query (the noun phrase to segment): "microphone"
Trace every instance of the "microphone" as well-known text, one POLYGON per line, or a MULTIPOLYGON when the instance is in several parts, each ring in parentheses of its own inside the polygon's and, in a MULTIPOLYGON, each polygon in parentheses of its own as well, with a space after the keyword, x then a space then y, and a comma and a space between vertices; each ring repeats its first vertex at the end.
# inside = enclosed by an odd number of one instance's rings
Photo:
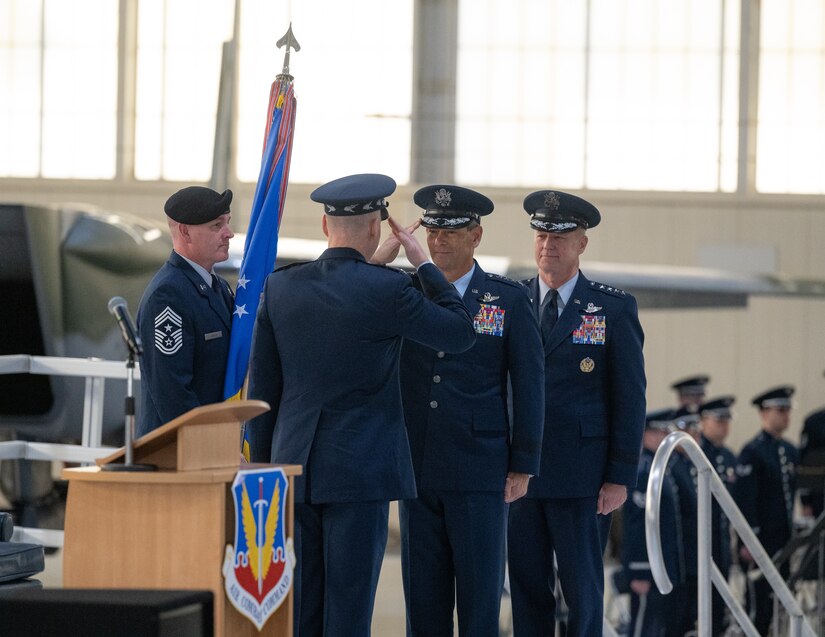
POLYGON ((143 353, 142 343, 128 310, 128 306, 126 300, 121 297, 117 296, 110 299, 108 303, 108 310, 116 319, 120 328, 123 339, 132 354, 139 356, 143 353))

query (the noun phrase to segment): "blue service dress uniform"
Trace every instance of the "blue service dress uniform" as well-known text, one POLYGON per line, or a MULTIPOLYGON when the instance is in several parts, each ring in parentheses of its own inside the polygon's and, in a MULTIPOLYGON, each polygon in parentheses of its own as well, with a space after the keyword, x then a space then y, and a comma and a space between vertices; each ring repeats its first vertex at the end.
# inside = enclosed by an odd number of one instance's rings
POLYGON ((682 537, 684 561, 683 581, 670 594, 681 599, 682 616, 677 619, 673 618, 674 622, 681 625, 680 634, 684 634, 695 630, 698 612, 698 470, 688 457, 676 451, 671 457, 668 467, 676 486, 678 498, 677 503, 678 511, 681 518, 683 532, 682 537))
POLYGON ((140 302, 137 317, 137 326, 145 349, 141 361, 141 407, 137 417, 136 436, 143 435, 198 406, 223 401, 224 378, 230 338, 232 295, 228 283, 217 276, 219 290, 213 289, 183 257, 174 251, 148 285, 140 302))
POLYGON ((804 422, 800 440, 799 456, 800 460, 800 475, 803 470, 811 477, 804 476, 805 483, 803 485, 801 475, 799 488, 800 500, 804 506, 810 506, 813 518, 818 518, 825 509, 825 409, 820 409, 808 415, 804 422))
POLYGON ((433 264, 422 265, 418 272, 424 295, 414 288, 407 273, 367 263, 357 250, 343 247, 327 249, 316 261, 283 267, 269 275, 256 319, 251 352, 248 396, 268 402, 272 410, 248 422, 247 431, 252 461, 304 465, 304 474, 295 480, 297 577, 295 620, 299 636, 369 635, 373 602, 387 537, 388 501, 417 495, 402 409, 399 379, 399 358, 404 337, 447 352, 465 351, 475 340, 472 319, 457 293, 433 264))
MULTIPOLYGON (((730 526, 727 518, 723 513, 717 501, 713 499, 711 508, 712 524, 712 557, 725 579, 728 577, 732 560, 732 550, 730 526)), ((717 474, 730 492, 736 480, 735 468, 736 464, 736 458, 734 453, 724 445, 717 446, 702 435, 700 444, 703 451, 714 467, 717 474)), ((726 605, 714 586, 712 597, 712 635, 723 635, 724 629, 723 623, 726 605)))
MULTIPOLYGON (((734 496, 737 504, 769 556, 773 556, 791 539, 793 528, 793 509, 796 484, 796 468, 798 464, 798 451, 792 444, 763 431, 743 447, 737 460, 734 496)), ((768 633, 773 613, 773 605, 770 587, 763 577, 753 584, 752 594, 747 597, 749 608, 755 610, 754 625, 762 636, 768 633)), ((787 577, 787 562, 779 571, 787 577)))
POLYGON ((684 529, 678 502, 678 488, 670 470, 666 470, 660 505, 660 532, 663 560, 674 589, 669 595, 661 595, 653 579, 645 537, 645 499, 654 452, 643 448, 640 461, 637 483, 623 506, 622 516, 623 526, 621 557, 624 579, 629 584, 633 579, 651 582, 650 591, 643 597, 631 591, 631 621, 628 632, 630 636, 647 637, 681 637, 680 624, 674 619, 682 615, 684 598, 674 593, 683 582, 685 570, 685 558, 683 548, 684 529))
POLYGON ((505 479, 508 472, 536 474, 539 469, 544 400, 543 358, 537 322, 524 285, 483 271, 477 264, 462 299, 475 319, 476 341, 471 350, 458 354, 447 354, 406 339, 401 355, 401 381, 404 410, 419 498, 400 502, 402 561, 408 618, 408 634, 430 637, 453 635, 453 609, 457 601, 460 634, 471 636, 498 635, 500 601, 504 575, 506 510, 504 500, 505 479), (512 386, 512 429, 508 415, 508 379, 512 386))
MULTIPOLYGON (((636 483, 642 433, 645 420, 645 376, 642 350, 643 332, 638 319, 636 301, 629 293, 605 284, 590 281, 580 272, 572 294, 544 344, 545 364, 545 417, 540 474, 531 480, 527 496, 510 505, 508 535, 508 555, 515 637, 553 634, 555 614, 553 556, 555 550, 562 590, 569 609, 568 634, 601 636, 603 619, 603 554, 608 535, 609 517, 596 515, 600 487, 607 482, 633 487, 636 483)), ((540 304, 538 279, 526 281, 537 317, 540 304)))

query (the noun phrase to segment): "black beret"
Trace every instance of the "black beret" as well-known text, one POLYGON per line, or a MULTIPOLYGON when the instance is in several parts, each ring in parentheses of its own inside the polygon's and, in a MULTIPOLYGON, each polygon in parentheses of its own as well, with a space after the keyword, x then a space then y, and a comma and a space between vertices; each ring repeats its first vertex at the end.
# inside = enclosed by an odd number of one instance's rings
POLYGON ((414 195, 414 202, 424 210, 421 220, 422 225, 429 228, 452 229, 463 228, 473 222, 480 223, 480 217, 490 214, 493 210, 494 204, 489 198, 471 189, 452 185, 430 185, 419 189, 414 195))
POLYGON ((166 202, 164 208, 166 215, 175 221, 189 225, 198 225, 210 222, 222 215, 230 212, 230 205, 233 195, 232 191, 227 189, 221 194, 209 188, 200 186, 189 186, 174 193, 166 202))
POLYGON ((698 412, 702 417, 706 416, 710 416, 721 419, 729 419, 733 416, 730 408, 735 402, 735 396, 727 395, 729 396, 723 396, 709 400, 701 404, 698 408, 698 412))
POLYGON ((791 398, 795 391, 793 386, 788 385, 774 388, 757 395, 752 400, 752 404, 760 409, 764 409, 774 407, 785 407, 790 408, 792 404, 791 398))
POLYGON ((580 227, 585 229, 592 228, 599 224, 601 217, 597 208, 587 201, 577 196, 559 191, 542 190, 530 194, 525 199, 523 205, 525 210, 531 217, 530 226, 536 230, 555 233, 565 233, 570 232, 580 227))
POLYGON ((355 216, 380 211, 382 220, 388 218, 386 198, 395 191, 396 183, 391 177, 385 175, 368 173, 347 176, 328 182, 317 188, 311 193, 310 198, 314 201, 324 204, 324 212, 331 216, 355 216))
POLYGON ((681 394, 692 395, 704 395, 705 391, 705 385, 710 381, 710 377, 706 375, 695 375, 672 383, 671 388, 681 394))

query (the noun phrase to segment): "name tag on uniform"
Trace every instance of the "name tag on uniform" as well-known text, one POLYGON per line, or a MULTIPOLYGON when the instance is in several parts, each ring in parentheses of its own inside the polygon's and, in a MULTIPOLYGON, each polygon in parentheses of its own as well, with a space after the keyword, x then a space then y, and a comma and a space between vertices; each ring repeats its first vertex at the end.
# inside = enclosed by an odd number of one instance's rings
POLYGON ((212 332, 204 334, 204 341, 208 341, 216 339, 221 338, 223 337, 223 333, 219 329, 219 331, 212 332))
POLYGON ((604 345, 606 332, 606 317, 603 315, 583 315, 581 324, 573 333, 573 344, 604 345))
POLYGON ((503 336, 503 330, 505 315, 505 310, 497 306, 481 304, 480 310, 474 318, 474 325, 476 333, 497 336, 503 336))

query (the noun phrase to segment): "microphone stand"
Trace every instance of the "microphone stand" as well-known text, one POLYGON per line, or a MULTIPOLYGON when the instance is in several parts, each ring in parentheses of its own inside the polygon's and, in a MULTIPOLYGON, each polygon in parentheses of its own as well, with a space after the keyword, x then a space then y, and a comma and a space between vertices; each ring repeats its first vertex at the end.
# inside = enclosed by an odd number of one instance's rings
POLYGON ((102 465, 101 469, 105 471, 157 471, 157 466, 150 464, 135 464, 133 461, 133 445, 135 414, 135 401, 133 393, 133 383, 136 353, 132 347, 128 347, 129 353, 126 364, 127 372, 127 394, 125 400, 125 438, 124 442, 125 450, 124 464, 112 463, 102 465))

